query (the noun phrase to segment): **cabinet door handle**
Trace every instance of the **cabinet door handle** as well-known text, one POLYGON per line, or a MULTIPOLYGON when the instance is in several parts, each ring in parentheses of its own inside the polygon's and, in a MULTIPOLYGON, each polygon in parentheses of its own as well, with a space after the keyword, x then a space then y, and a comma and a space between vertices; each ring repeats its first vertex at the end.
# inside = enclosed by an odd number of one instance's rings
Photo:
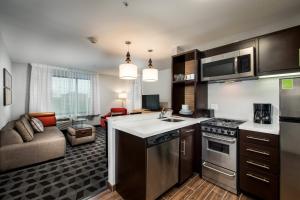
POLYGON ((258 140, 256 141, 270 142, 270 140, 265 138, 259 138, 251 136, 246 136, 247 139, 258 140))
POLYGON ((257 150, 249 148, 247 148, 246 151, 254 152, 255 153, 264 155, 269 156, 271 155, 267 152, 257 150))
POLYGON ((184 130, 183 132, 187 133, 194 132, 196 130, 194 129, 190 129, 188 130, 184 130))
POLYGON ((248 173, 245 175, 247 176, 255 179, 266 183, 270 183, 270 181, 269 180, 265 178, 261 178, 252 174, 248 173))
POLYGON ((245 162, 251 165, 252 165, 266 169, 270 170, 269 169, 271 168, 266 165, 260 164, 252 161, 248 161, 248 160, 245 162))
POLYGON ((186 154, 186 142, 184 139, 182 142, 182 151, 181 151, 183 154, 184 157, 186 154))

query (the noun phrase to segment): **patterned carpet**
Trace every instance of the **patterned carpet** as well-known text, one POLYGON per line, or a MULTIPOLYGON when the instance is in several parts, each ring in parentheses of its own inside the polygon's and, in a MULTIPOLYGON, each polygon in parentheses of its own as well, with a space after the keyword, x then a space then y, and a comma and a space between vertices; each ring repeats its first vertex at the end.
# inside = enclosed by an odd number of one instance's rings
POLYGON ((108 174, 107 167, 107 160, 105 157, 105 150, 104 129, 100 128, 97 128, 97 137, 96 142, 82 145, 76 147, 72 147, 68 144, 65 158, 60 159, 37 165, 5 173, 0 175, 0 200, 23 200, 27 199, 52 200, 65 200, 86 199, 99 193, 106 189, 106 183, 108 174))

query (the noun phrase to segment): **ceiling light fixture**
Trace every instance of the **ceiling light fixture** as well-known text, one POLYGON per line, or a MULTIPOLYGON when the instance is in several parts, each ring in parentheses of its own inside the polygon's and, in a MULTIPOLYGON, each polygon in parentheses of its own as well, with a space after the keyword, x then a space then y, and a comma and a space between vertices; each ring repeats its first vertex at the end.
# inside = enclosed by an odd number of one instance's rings
POLYGON ((91 43, 96 44, 98 40, 97 39, 96 37, 92 36, 86 38, 91 42, 91 43))
MULTIPOLYGON (((148 63, 148 68, 144 69, 143 70, 143 81, 148 82, 154 82, 158 80, 158 70, 153 68, 151 56, 148 57, 150 57, 148 63)), ((154 51, 151 49, 147 51, 150 53, 148 54, 150 54, 154 51)))
POLYGON ((127 1, 122 1, 122 2, 125 7, 129 7, 127 6, 129 5, 127 1))
POLYGON ((125 62, 127 63, 121 64, 119 66, 119 78, 122 79, 129 80, 133 80, 137 78, 137 66, 131 63, 130 55, 129 50, 129 46, 131 43, 130 41, 126 41, 125 43, 128 47, 128 50, 126 55, 126 59, 125 62))

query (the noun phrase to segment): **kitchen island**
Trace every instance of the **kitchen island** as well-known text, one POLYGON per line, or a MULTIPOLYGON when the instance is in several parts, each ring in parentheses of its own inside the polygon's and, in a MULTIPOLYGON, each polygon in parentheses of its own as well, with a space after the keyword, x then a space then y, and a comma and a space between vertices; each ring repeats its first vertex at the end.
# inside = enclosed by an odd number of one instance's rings
MULTIPOLYGON (((117 130, 120 131, 125 132, 132 135, 137 137, 143 139, 164 133, 170 131, 178 129, 192 125, 197 124, 208 119, 209 118, 190 118, 180 117, 180 119, 184 121, 176 122, 167 122, 162 119, 158 119, 159 115, 159 112, 151 113, 137 115, 133 115, 113 117, 108 119, 108 182, 110 186, 114 187, 116 184, 116 134, 117 130)), ((174 118, 179 118, 177 117, 171 117, 174 118)))

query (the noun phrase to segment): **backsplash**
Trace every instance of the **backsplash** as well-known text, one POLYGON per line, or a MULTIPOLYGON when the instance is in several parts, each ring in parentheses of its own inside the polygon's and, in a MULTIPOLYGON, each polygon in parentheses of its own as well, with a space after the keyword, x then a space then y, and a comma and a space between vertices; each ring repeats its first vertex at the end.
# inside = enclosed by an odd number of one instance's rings
POLYGON ((273 123, 279 121, 279 81, 278 77, 273 79, 261 79, 236 82, 220 83, 208 84, 208 104, 209 108, 217 108, 215 111, 215 116, 233 119, 253 120, 253 103, 271 103, 273 107, 273 123))

